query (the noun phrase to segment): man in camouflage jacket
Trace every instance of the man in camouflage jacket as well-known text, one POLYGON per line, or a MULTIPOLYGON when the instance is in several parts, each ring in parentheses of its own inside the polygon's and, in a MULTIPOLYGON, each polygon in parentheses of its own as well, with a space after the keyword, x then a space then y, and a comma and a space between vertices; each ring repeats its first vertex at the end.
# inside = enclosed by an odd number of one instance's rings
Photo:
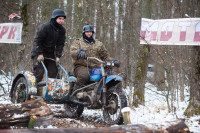
POLYGON ((112 60, 107 50, 103 44, 103 43, 97 40, 94 40, 93 36, 94 32, 93 27, 90 25, 86 25, 83 27, 82 36, 83 34, 82 38, 76 39, 72 44, 70 49, 70 53, 73 60, 74 69, 74 73, 77 78, 77 82, 76 85, 81 86, 81 85, 85 85, 88 83, 90 76, 88 70, 89 67, 89 71, 90 70, 94 68, 99 67, 98 63, 94 60, 90 60, 88 63, 88 69, 87 66, 87 62, 86 57, 95 57, 100 59, 104 61, 108 60, 112 60))

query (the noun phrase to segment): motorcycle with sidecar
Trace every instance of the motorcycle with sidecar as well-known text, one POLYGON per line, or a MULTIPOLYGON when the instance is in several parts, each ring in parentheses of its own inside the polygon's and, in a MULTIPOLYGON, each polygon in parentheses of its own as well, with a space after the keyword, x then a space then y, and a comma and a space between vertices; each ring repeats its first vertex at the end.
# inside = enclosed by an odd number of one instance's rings
POLYGON ((48 78, 48 72, 43 62, 42 62, 45 72, 45 81, 40 82, 36 84, 36 78, 32 72, 27 71, 23 71, 18 74, 13 81, 13 82, 10 94, 11 100, 14 103, 21 103, 34 97, 41 97, 48 103, 55 103, 64 104, 65 111, 64 115, 71 118, 78 117, 83 113, 84 107, 88 109, 102 109, 104 119, 107 124, 123 124, 123 118, 121 113, 121 109, 127 106, 127 98, 122 88, 122 83, 123 79, 118 75, 114 74, 113 68, 117 67, 118 63, 115 61, 103 61, 97 58, 93 57, 87 57, 87 61, 94 60, 100 63, 100 68, 96 68, 89 71, 90 75, 90 83, 77 89, 74 89, 74 84, 76 84, 76 78, 72 72, 67 72, 60 63, 58 64, 59 68, 58 76, 55 78, 48 78))

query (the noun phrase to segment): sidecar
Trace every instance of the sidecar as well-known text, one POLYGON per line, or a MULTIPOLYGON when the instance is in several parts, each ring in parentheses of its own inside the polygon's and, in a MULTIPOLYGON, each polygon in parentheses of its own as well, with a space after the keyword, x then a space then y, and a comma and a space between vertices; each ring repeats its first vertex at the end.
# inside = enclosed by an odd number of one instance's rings
POLYGON ((45 70, 45 81, 44 81, 37 83, 36 82, 36 78, 32 72, 27 71, 23 71, 18 74, 14 79, 12 85, 10 94, 11 100, 14 103, 21 103, 26 101, 33 97, 42 97, 45 101, 53 103, 63 103, 67 101, 68 99, 68 95, 70 87, 70 83, 72 83, 76 81, 76 78, 73 76, 69 76, 66 70, 59 64, 59 73, 57 78, 48 78, 48 72, 46 68, 42 62, 42 64, 45 70))

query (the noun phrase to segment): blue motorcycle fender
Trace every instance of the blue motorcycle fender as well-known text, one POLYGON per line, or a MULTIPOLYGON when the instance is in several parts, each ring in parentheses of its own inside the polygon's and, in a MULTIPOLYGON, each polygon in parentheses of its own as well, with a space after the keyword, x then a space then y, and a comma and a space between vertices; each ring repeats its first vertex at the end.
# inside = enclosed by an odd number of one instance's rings
POLYGON ((123 79, 123 78, 117 75, 111 75, 106 78, 106 83, 105 81, 106 84, 113 80, 116 81, 121 81, 122 83, 123 79))
POLYGON ((32 72, 26 71, 25 70, 24 74, 26 78, 28 85, 29 90, 29 94, 37 94, 36 80, 36 78, 32 72))

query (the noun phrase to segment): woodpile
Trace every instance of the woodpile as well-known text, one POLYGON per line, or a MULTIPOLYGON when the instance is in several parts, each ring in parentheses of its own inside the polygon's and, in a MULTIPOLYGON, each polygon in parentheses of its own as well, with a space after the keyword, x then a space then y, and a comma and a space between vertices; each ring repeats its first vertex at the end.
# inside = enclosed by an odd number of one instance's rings
POLYGON ((189 130, 187 126, 184 122, 184 121, 179 120, 171 122, 166 123, 167 127, 165 125, 165 127, 161 124, 152 124, 151 126, 147 125, 139 125, 141 124, 132 125, 130 124, 129 115, 128 113, 123 113, 123 118, 127 117, 126 121, 124 122, 128 125, 122 125, 109 127, 83 128, 70 128, 72 127, 61 129, 62 128, 56 129, 29 129, 27 128, 41 127, 39 126, 47 127, 48 125, 52 125, 53 113, 50 109, 46 103, 42 98, 38 98, 38 99, 33 100, 20 104, 14 104, 0 105, 0 129, 7 129, 5 130, 1 130, 1 131, 9 133, 15 132, 27 132, 25 133, 32 132, 30 133, 37 132, 41 132, 41 133, 45 132, 52 133, 58 132, 79 133, 90 132, 101 133, 99 132, 107 133, 111 133, 109 132, 116 133, 114 132, 121 133, 128 133, 126 132, 136 133, 140 132, 145 133, 189 133, 189 130), (8 130, 13 127, 12 126, 16 128, 23 128, 25 129, 20 129, 8 130))
POLYGON ((37 98, 37 99, 25 102, 26 103, 18 104, 6 104, 0 105, 0 128, 3 129, 12 127, 10 126, 21 127, 33 127, 33 125, 41 124, 47 125, 51 124, 51 120, 47 120, 53 118, 53 114, 49 107, 47 105, 45 101, 41 98, 37 98), (29 125, 29 122, 32 123, 32 126, 30 126, 29 125), (45 121, 44 122, 44 123, 41 122, 45 121))

